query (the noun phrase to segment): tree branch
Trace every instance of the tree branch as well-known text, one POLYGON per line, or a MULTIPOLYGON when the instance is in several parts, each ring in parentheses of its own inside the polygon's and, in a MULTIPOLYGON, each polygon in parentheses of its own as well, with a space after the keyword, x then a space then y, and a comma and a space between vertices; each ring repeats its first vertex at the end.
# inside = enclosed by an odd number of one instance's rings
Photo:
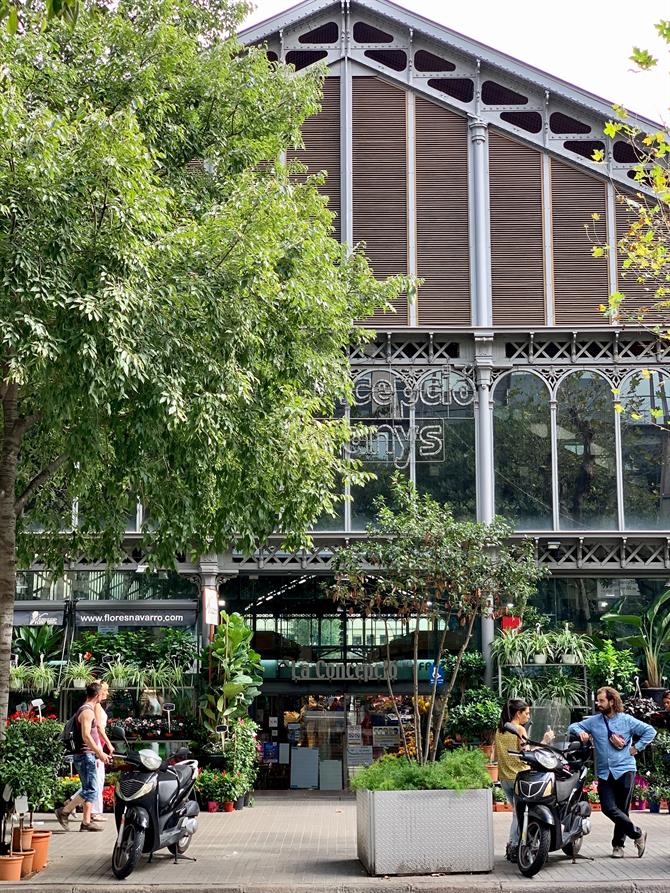
POLYGON ((17 499, 15 503, 15 511, 17 519, 21 516, 29 500, 42 485, 51 478, 56 471, 62 466, 66 457, 61 455, 50 463, 36 475, 32 479, 27 485, 22 493, 17 499))

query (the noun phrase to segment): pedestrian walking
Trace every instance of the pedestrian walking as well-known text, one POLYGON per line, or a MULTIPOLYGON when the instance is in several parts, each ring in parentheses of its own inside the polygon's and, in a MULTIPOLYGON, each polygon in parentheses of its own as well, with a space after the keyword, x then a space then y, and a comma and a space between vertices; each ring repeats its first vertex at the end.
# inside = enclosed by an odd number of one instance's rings
POLYGON ((95 708, 100 702, 102 687, 100 682, 92 682, 86 686, 86 700, 76 712, 77 746, 74 755, 74 764, 81 781, 81 794, 77 795, 64 806, 56 810, 56 817, 64 830, 68 830, 69 815, 81 804, 83 809, 83 817, 79 831, 103 831, 102 825, 92 821, 93 808, 97 798, 98 779, 96 763, 96 758, 104 765, 112 758, 103 751, 96 723, 95 708))
MULTIPOLYGON (((108 698, 109 692, 109 684, 103 681, 101 685, 100 700, 94 707, 96 728, 101 746, 111 757, 114 753, 114 748, 106 733, 106 729, 108 718, 104 705, 108 698)), ((103 796, 103 791, 105 780, 105 763, 96 758, 96 776, 97 780, 96 791, 96 799, 93 805, 93 813, 92 818, 93 822, 105 822, 103 796)), ((72 809, 68 809, 67 815, 76 809, 78 805, 83 804, 82 787, 69 799, 67 806, 73 801, 72 809)))
POLYGON ((632 839, 636 847, 638 858, 643 856, 646 845, 647 833, 635 825, 628 816, 636 771, 636 756, 654 739, 656 732, 653 727, 624 712, 622 700, 619 692, 607 685, 596 692, 596 714, 570 725, 568 731, 578 735, 583 742, 593 740, 599 797, 602 811, 614 824, 612 843, 612 858, 623 858, 626 837, 632 839), (632 743, 635 735, 638 743, 632 743))
MULTIPOLYGON (((498 728, 494 740, 495 756, 498 766, 498 779, 507 799, 513 809, 512 819, 506 851, 506 857, 510 862, 517 863, 520 832, 515 804, 514 788, 516 776, 519 772, 527 770, 528 766, 521 758, 510 753, 524 748, 527 737, 525 727, 530 720, 530 706, 525 700, 513 698, 507 701, 502 710, 498 728), (520 736, 506 730, 504 725, 511 723, 518 728, 520 736)), ((549 728, 541 739, 544 744, 551 744, 555 736, 549 728)))

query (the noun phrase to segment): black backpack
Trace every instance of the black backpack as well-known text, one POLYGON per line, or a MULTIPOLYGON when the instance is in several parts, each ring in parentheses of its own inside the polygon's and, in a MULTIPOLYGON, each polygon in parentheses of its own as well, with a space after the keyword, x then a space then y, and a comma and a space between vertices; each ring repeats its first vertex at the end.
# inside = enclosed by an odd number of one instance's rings
POLYGON ((81 729, 78 719, 81 709, 80 707, 70 718, 66 723, 60 737, 61 742, 67 754, 76 754, 80 752, 83 744, 81 729))

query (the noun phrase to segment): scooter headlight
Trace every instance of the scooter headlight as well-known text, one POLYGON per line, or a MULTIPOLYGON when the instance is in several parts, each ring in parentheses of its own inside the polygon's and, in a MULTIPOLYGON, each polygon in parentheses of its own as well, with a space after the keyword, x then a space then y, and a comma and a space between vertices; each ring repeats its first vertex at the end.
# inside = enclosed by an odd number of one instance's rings
POLYGON ((537 762, 544 768, 548 770, 554 770, 559 764, 558 757, 549 751, 538 750, 535 755, 537 762))
POLYGON ((146 749, 139 751, 139 755, 140 761, 145 768, 151 771, 154 771, 160 768, 162 761, 161 757, 154 751, 150 749, 146 749))

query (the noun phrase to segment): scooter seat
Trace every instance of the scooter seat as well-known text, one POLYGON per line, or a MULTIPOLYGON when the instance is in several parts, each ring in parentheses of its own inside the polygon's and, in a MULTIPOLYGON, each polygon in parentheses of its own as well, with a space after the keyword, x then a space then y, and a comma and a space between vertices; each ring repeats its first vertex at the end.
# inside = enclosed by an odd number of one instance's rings
POLYGON ((193 768, 191 762, 186 762, 182 763, 177 763, 172 766, 173 771, 175 772, 179 781, 181 787, 191 782, 193 778, 193 768))

